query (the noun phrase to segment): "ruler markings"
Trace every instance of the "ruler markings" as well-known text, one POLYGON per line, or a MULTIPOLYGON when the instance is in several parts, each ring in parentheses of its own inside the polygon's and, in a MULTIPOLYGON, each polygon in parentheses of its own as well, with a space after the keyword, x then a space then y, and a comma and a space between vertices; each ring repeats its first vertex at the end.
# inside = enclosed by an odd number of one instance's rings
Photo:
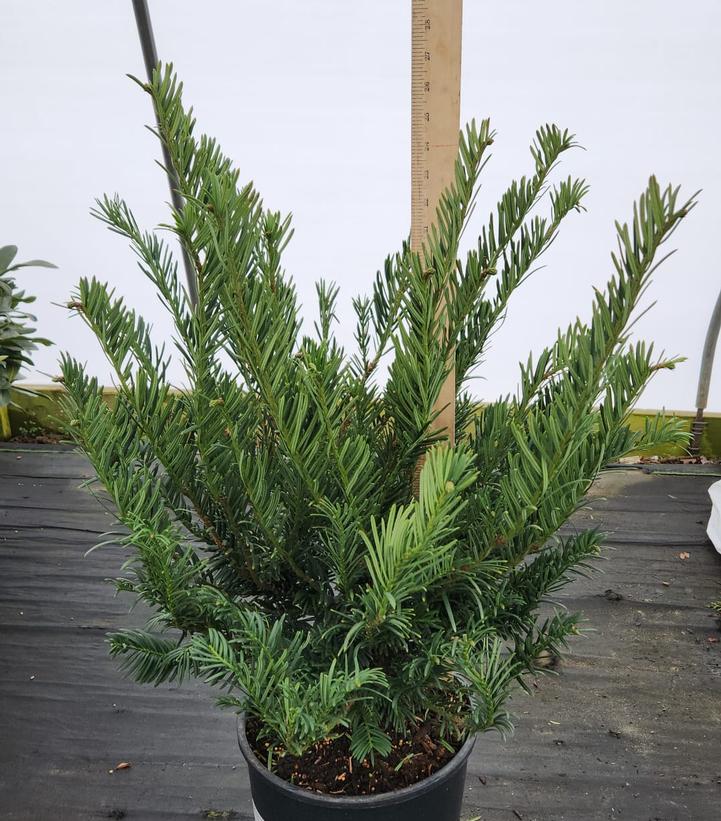
MULTIPOLYGON (((412 135, 411 146, 411 245, 414 250, 420 250, 434 220, 436 208, 442 192, 453 179, 460 124, 460 84, 462 0, 412 0, 412 69, 411 92, 412 99, 411 122, 412 135)), ((436 401, 436 410, 441 411, 436 426, 445 430, 451 442, 455 437, 455 371, 453 367, 436 401)))

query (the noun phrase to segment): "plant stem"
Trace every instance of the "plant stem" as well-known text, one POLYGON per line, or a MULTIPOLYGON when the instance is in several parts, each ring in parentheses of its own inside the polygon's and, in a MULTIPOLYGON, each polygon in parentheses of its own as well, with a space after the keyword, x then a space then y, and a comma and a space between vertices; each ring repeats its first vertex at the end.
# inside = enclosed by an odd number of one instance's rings
POLYGON ((9 440, 12 435, 12 431, 7 404, 0 407, 0 440, 9 440))

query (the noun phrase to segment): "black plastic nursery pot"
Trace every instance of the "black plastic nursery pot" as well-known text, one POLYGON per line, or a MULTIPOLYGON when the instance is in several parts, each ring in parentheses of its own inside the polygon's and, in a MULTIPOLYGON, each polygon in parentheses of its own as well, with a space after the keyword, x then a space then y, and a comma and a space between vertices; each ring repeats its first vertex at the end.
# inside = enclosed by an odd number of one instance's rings
POLYGON ((427 779, 400 790, 373 796, 333 796, 323 795, 299 788, 273 774, 259 761, 249 744, 245 732, 245 717, 241 715, 238 722, 238 736, 240 748, 248 765, 255 821, 459 821, 468 759, 475 743, 475 737, 469 738, 450 762, 427 779))

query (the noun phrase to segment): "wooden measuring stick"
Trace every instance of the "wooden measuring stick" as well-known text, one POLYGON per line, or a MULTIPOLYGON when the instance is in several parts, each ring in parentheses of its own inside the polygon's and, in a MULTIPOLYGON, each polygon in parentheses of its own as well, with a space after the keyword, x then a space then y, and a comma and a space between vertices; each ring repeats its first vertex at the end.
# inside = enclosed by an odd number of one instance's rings
MULTIPOLYGON (((461 48, 462 0, 412 0, 412 157, 411 248, 419 252, 435 217, 436 208, 443 190, 453 181, 460 125, 461 48)), ((455 368, 451 362, 451 370, 439 393, 434 408, 440 412, 435 427, 443 430, 451 443, 455 441, 455 368)))

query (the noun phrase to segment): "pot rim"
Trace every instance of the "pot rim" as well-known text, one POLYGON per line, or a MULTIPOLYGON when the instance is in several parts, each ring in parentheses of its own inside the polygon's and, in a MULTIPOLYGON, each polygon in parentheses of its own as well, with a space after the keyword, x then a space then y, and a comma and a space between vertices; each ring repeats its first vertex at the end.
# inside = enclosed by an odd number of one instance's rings
POLYGON ((401 789, 375 795, 345 796, 334 796, 310 791, 291 784, 270 771, 259 760, 248 742, 245 731, 246 721, 245 713, 239 713, 237 725, 239 746, 249 768, 253 770, 261 777, 270 782, 276 788, 298 801, 318 806, 333 807, 362 807, 387 806, 402 802, 411 797, 426 793, 446 780, 465 764, 474 746, 476 738, 475 734, 469 737, 449 762, 429 777, 401 789))

